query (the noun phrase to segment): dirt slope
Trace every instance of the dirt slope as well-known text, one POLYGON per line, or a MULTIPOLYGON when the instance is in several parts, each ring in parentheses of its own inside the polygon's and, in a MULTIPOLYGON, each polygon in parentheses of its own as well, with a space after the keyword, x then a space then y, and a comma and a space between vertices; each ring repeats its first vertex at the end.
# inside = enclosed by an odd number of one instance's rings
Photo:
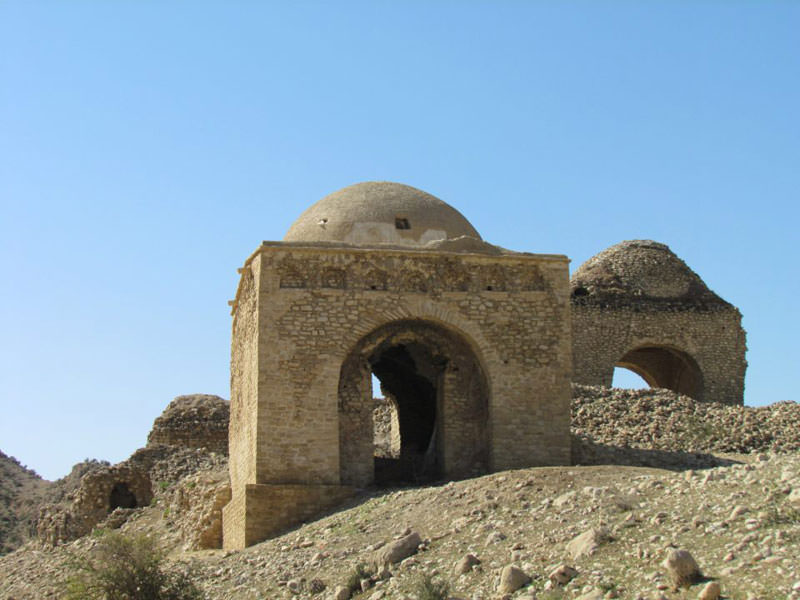
MULTIPOLYGON (((576 387, 573 405, 573 436, 581 464, 594 466, 524 469, 430 487, 368 491, 335 513, 240 552, 187 551, 188 512, 202 512, 191 497, 193 490, 210 498, 220 482, 221 463, 212 471, 180 472, 181 482, 160 478, 154 505, 136 511, 122 526, 122 532, 144 532, 158 538, 171 553, 172 568, 190 570, 208 598, 330 598, 360 563, 369 563, 377 550, 411 530, 419 533, 424 542, 414 556, 394 565, 357 597, 371 600, 415 598, 415 585, 422 574, 450 582, 452 597, 476 600, 581 598, 627 598, 643 600, 697 599, 705 581, 685 590, 674 590, 662 562, 672 548, 689 549, 707 578, 721 584, 724 597, 739 600, 800 599, 800 404, 784 403, 758 409, 702 404, 663 390, 632 391, 576 387), (590 554, 575 556, 567 544, 595 527, 609 537, 590 554), (531 582, 509 596, 498 589, 502 568, 513 565, 530 577, 531 582), (548 575, 562 562, 578 572, 565 586, 552 585, 548 575), (453 567, 469 553, 481 562, 461 575, 453 567), (739 454, 722 454, 722 450, 745 450, 739 454), (183 515, 180 506, 192 507, 183 515)), ((0 600, 57 597, 69 573, 65 563, 70 553, 90 552, 97 539, 90 535, 65 546, 44 550, 31 544, 0 559, 0 600)))

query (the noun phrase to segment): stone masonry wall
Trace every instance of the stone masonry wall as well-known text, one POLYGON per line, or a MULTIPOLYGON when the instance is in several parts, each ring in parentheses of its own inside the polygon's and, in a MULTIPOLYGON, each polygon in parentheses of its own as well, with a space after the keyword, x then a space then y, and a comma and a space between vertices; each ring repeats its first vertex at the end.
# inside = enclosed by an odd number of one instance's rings
MULTIPOLYGON (((276 529, 272 521, 288 510, 281 527, 313 511, 315 490, 348 490, 340 475, 339 386, 342 367, 354 348, 371 333, 388 324, 406 321, 436 326, 468 344, 484 372, 487 386, 490 471, 534 465, 568 464, 570 457, 569 414, 571 358, 567 257, 546 255, 458 253, 438 250, 372 249, 301 243, 265 243, 247 260, 234 304, 230 441, 232 499, 222 512, 225 547, 242 547, 276 529), (260 504, 259 498, 279 498, 289 489, 308 488, 308 501, 296 510, 260 504)), ((371 395, 365 393, 369 418, 373 409, 371 395)), ((363 444, 373 450, 372 430, 363 444)))
POLYGON ((209 451, 227 455, 228 447, 229 402, 217 396, 205 394, 177 396, 155 421, 148 437, 148 446, 159 444, 189 448, 205 448, 209 451))
POLYGON ((615 365, 630 351, 643 346, 672 348, 686 353, 697 363, 703 379, 702 392, 697 399, 732 404, 743 404, 745 361, 745 335, 741 325, 741 314, 731 306, 710 309, 678 308, 664 310, 659 307, 611 307, 573 302, 572 309, 574 382, 579 384, 611 386, 615 365))
POLYGON ((257 469, 259 482, 278 481, 285 483, 339 483, 338 468, 337 394, 340 368, 352 348, 365 336, 384 324, 403 319, 430 320, 468 339, 487 373, 490 389, 490 415, 492 435, 492 469, 509 468, 532 464, 559 464, 569 460, 568 407, 571 352, 568 307, 567 259, 563 257, 526 255, 496 256, 400 251, 288 247, 284 244, 261 246, 262 287, 259 291, 260 329, 259 362, 264 388, 260 390, 259 439, 257 469))
POLYGON ((246 268, 242 269, 233 323, 231 365, 231 389, 229 435, 229 449, 231 481, 234 492, 248 482, 253 483, 256 478, 255 455, 259 391, 258 348, 259 339, 258 304, 258 283, 260 276, 260 256, 254 256, 246 268))

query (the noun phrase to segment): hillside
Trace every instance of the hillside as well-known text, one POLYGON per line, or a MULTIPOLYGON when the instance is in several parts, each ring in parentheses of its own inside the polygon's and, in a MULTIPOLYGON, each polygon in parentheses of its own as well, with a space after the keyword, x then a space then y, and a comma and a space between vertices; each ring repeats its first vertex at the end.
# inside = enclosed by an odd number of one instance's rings
MULTIPOLYGON (((739 600, 800 598, 800 439, 800 405, 785 402, 759 409, 702 404, 663 390, 630 391, 575 386, 573 406, 574 455, 583 466, 523 469, 421 488, 368 490, 332 514, 243 551, 199 550, 198 532, 215 533, 214 505, 220 505, 226 481, 224 459, 199 449, 161 455, 152 504, 108 519, 98 527, 154 536, 171 552, 172 568, 189 571, 209 598, 331 598, 360 563, 370 563, 377 553, 406 533, 418 532, 422 541, 416 554, 363 582, 367 590, 355 597, 372 600, 415 598, 415 586, 423 574, 451 584, 451 596, 464 599, 625 598, 654 600, 696 598, 707 581, 718 581, 725 597, 739 600), (690 549, 707 579, 686 590, 675 591, 661 562, 674 547, 690 549), (502 570, 513 565, 532 580, 518 592, 499 591, 502 570), (549 583, 549 577, 561 564, 578 572, 562 586, 549 583), (581 534, 594 540, 596 547, 590 552, 568 544, 581 534)), ((98 540, 94 534, 49 550, 30 544, 0 559, 0 599, 58 597, 69 574, 69 556, 89 552, 98 540)))
POLYGON ((38 504, 42 501, 45 491, 50 484, 33 471, 25 467, 16 459, 7 455, 0 451, 0 555, 10 551, 32 537, 31 525, 35 516, 38 504))

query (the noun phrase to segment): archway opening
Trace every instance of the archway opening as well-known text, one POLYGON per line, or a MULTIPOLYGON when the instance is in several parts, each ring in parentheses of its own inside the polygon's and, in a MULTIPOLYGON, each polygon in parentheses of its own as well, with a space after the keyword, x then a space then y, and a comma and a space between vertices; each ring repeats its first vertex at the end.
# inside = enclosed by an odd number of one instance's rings
POLYGON ((414 319, 388 323, 367 335, 353 348, 341 367, 339 385, 339 434, 340 478, 342 484, 358 487, 428 482, 446 477, 459 478, 486 473, 489 463, 488 387, 481 365, 470 344, 458 334, 437 324, 414 319))
POLYGON ((383 390, 380 381, 373 373, 371 377, 372 393, 374 404, 373 414, 374 436, 374 458, 399 459, 401 446, 398 409, 395 400, 383 390))
POLYGON ((442 476, 436 437, 439 396, 439 380, 446 364, 446 358, 433 356, 429 348, 418 342, 408 342, 377 349, 368 359, 372 373, 380 382, 382 392, 396 411, 399 430, 399 456, 375 456, 375 484, 382 485, 392 483, 434 481, 442 476))
POLYGON ((130 490, 126 482, 118 482, 113 487, 110 493, 109 500, 109 505, 111 512, 117 508, 131 509, 137 507, 137 503, 136 496, 130 490))
POLYGON ((616 366, 614 370, 612 382, 612 387, 616 388, 631 389, 647 389, 651 387, 646 380, 632 370, 622 367, 616 366))
POLYGON ((639 376, 651 387, 668 389, 691 397, 697 400, 702 400, 703 390, 703 380, 702 373, 696 362, 689 354, 676 349, 664 346, 643 346, 627 352, 615 366, 630 370, 639 376))

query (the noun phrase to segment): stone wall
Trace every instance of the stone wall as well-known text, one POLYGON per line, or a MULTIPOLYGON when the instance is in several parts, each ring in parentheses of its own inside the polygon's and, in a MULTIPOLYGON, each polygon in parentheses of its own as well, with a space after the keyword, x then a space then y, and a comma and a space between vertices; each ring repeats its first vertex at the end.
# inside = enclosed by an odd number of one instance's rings
POLYGON ((102 467, 89 472, 82 477, 80 484, 71 503, 64 505, 45 505, 41 507, 37 525, 37 535, 45 545, 57 545, 85 535, 117 509, 128 510, 149 505, 153 495, 150 478, 146 470, 133 465, 119 464, 114 466, 102 467))
POLYGON ((231 478, 232 490, 240 490, 248 482, 256 482, 256 434, 258 425, 259 373, 259 324, 258 287, 256 281, 260 282, 261 258, 255 254, 248 262, 247 266, 240 270, 241 277, 237 294, 233 324, 231 360, 231 390, 229 436, 229 467, 231 478))
POLYGON ((159 444, 189 448, 204 448, 210 451, 227 455, 228 445, 229 402, 217 396, 203 394, 177 396, 155 421, 148 437, 148 447, 159 444))
MULTIPOLYGON (((612 307, 573 303, 572 313, 574 352, 574 383, 611 387, 615 366, 620 365, 637 370, 637 365, 622 360, 632 351, 641 348, 653 348, 665 352, 664 358, 668 360, 669 353, 690 357, 701 374, 699 386, 687 383, 692 389, 673 384, 647 381, 655 387, 663 387, 692 396, 696 399, 735 404, 743 404, 744 377, 746 366, 744 333, 740 326, 741 316, 734 308, 711 310, 662 310, 657 307, 612 307)), ((655 370, 643 362, 641 375, 647 380, 646 370, 655 370)))
MULTIPOLYGON (((265 243, 246 263, 234 306, 230 447, 231 451, 233 498, 224 518, 241 523, 254 505, 245 498, 245 485, 339 486, 349 482, 342 478, 340 450, 342 402, 347 402, 339 388, 344 365, 355 356, 356 381, 364 382, 356 395, 371 425, 373 399, 365 375, 369 371, 370 343, 381 344, 385 339, 366 340, 399 322, 417 331, 437 331, 465 349, 481 370, 485 381, 483 426, 485 430, 489 471, 535 465, 568 464, 570 455, 569 410, 571 355, 567 258, 562 256, 517 254, 491 254, 386 248, 368 249, 320 244, 265 243)), ((464 376, 445 371, 437 387, 444 395, 440 409, 449 416, 441 421, 442 456, 455 456, 461 434, 447 423, 469 418, 457 408, 464 391, 456 392, 464 376)), ((373 432, 370 427, 364 445, 373 455, 373 432)), ((371 475, 366 465, 360 483, 366 483, 371 475)), ((251 534, 232 534, 241 542, 251 534)), ((456 468, 451 474, 465 475, 456 468)))

